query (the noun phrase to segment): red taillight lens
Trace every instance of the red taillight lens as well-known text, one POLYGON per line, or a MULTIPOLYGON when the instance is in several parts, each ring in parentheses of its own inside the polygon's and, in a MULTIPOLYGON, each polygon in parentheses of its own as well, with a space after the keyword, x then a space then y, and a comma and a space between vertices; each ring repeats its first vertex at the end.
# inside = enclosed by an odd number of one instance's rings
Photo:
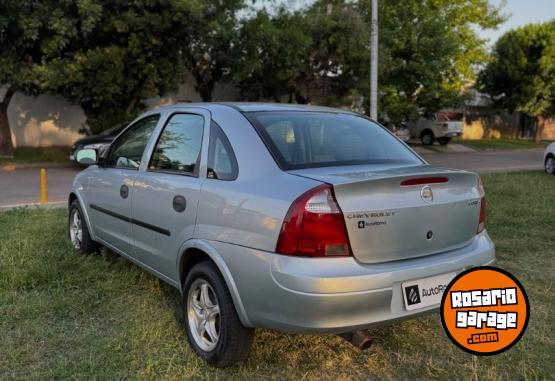
POLYGON ((276 249, 278 254, 315 257, 340 256, 350 256, 351 252, 343 214, 335 199, 332 187, 327 183, 303 194, 291 205, 283 223, 276 249))
POLYGON ((480 178, 478 178, 478 189, 481 196, 480 203, 480 212, 478 224, 476 234, 478 234, 482 232, 485 228, 486 222, 486 200, 484 188, 480 178))

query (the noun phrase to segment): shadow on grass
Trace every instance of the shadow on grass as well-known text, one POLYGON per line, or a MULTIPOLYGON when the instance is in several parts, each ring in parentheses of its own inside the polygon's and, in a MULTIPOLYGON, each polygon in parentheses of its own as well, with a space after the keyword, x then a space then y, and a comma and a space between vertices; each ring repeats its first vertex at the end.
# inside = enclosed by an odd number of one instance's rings
POLYGON ((182 305, 182 297, 179 291, 175 288, 166 283, 158 278, 158 283, 160 287, 161 296, 166 308, 171 309, 173 313, 175 319, 179 326, 184 327, 184 313, 182 305))

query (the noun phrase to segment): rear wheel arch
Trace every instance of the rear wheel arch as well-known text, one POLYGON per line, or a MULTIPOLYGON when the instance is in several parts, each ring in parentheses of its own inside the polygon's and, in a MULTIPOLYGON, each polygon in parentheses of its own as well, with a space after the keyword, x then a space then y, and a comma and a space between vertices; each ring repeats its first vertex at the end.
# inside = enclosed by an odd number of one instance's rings
POLYGON ((425 128, 425 129, 421 131, 420 136, 421 137, 427 134, 430 134, 435 137, 434 131, 429 128, 425 128))
POLYGON ((195 265, 203 261, 208 261, 212 263, 217 266, 211 259, 210 256, 201 250, 196 248, 190 248, 185 251, 181 257, 179 269, 180 283, 182 288, 183 287, 186 276, 195 265))
POLYGON ((78 199, 77 195, 73 192, 71 192, 68 198, 68 208, 72 204, 74 200, 78 199))
POLYGON ((202 241, 196 240, 192 242, 186 242, 187 247, 181 251, 178 270, 181 292, 183 292, 184 283, 188 273, 196 264, 207 261, 211 263, 217 268, 225 283, 233 300, 235 309, 242 324, 246 327, 254 327, 248 318, 240 296, 234 280, 223 259, 212 246, 202 241))
POLYGON ((426 128, 421 132, 420 137, 421 141, 423 145, 429 145, 433 144, 436 139, 436 138, 434 133, 432 129, 426 128))

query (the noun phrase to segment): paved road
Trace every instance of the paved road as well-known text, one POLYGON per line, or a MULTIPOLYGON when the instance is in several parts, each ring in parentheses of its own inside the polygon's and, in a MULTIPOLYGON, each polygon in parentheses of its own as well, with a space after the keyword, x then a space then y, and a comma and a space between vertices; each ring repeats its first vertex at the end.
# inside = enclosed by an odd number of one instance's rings
POLYGON ((433 165, 442 166, 473 171, 481 173, 543 169, 543 157, 544 149, 528 149, 524 150, 487 151, 468 153, 440 153, 420 154, 423 158, 433 165))
MULTIPOLYGON (((38 203, 40 200, 40 169, 38 168, 23 168, 8 172, 0 170, 0 207, 13 206, 38 203)), ((67 167, 47 168, 47 189, 48 201, 52 203, 60 203, 67 202, 67 198, 74 176, 79 172, 79 168, 67 167)))
MULTIPOLYGON (((527 170, 541 169, 543 149, 531 149, 529 150, 497 151, 465 153, 437 153, 421 154, 427 161, 434 165, 470 170, 482 173, 502 171, 527 170)), ((38 168, 29 168, 25 169, 17 169, 11 173, 0 170, 0 208, 4 207, 37 203, 40 198, 40 177, 38 168)), ((47 170, 48 194, 49 201, 61 205, 65 205, 73 178, 79 170, 78 168, 51 168, 47 170)))

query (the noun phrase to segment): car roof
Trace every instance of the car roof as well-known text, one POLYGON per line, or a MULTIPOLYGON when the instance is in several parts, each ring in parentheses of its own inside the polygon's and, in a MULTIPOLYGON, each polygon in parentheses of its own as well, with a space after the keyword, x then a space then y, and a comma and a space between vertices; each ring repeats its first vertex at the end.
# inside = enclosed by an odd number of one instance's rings
POLYGON ((209 109, 209 110, 219 106, 228 106, 240 112, 253 112, 276 111, 308 111, 331 112, 336 113, 357 114, 349 110, 340 109, 336 108, 321 106, 294 104, 285 103, 247 102, 205 102, 201 103, 177 103, 173 105, 157 108, 157 110, 169 110, 182 107, 199 107, 209 109))

